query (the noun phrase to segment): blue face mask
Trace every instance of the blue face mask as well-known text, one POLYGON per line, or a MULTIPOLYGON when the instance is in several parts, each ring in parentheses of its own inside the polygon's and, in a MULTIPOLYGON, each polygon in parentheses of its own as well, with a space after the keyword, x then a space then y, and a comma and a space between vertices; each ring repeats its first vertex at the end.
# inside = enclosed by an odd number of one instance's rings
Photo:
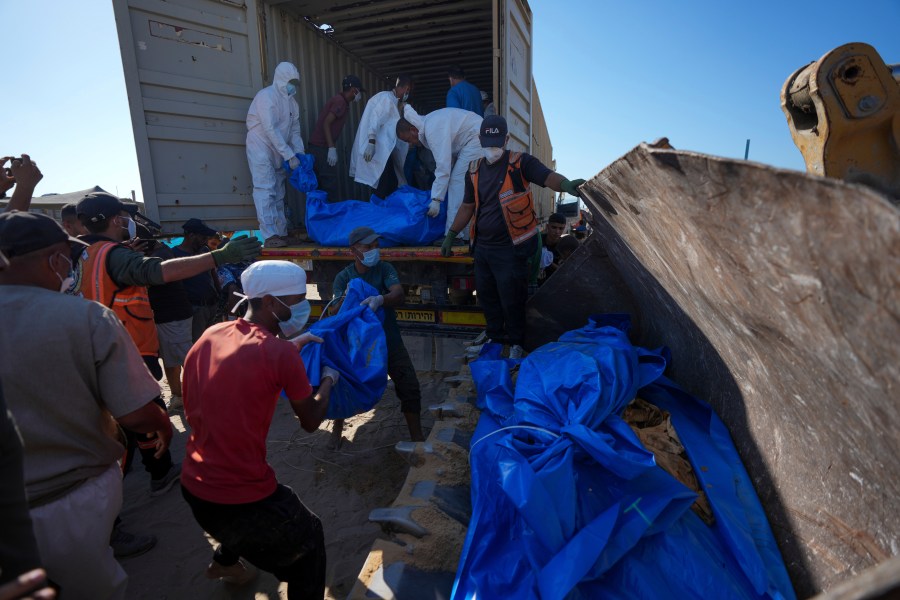
POLYGON ((293 96, 295 95, 297 91, 296 87, 292 84, 288 83, 286 86, 286 92, 288 96, 293 96))
POLYGON ((292 315, 286 320, 280 321, 279 326, 285 338, 290 339, 302 332, 307 322, 311 312, 311 306, 308 300, 304 300, 294 305, 289 306, 276 297, 277 300, 290 309, 292 315))
POLYGON ((374 248, 364 253, 361 260, 362 264, 367 267, 372 267, 376 265, 380 260, 380 253, 379 248, 374 248))

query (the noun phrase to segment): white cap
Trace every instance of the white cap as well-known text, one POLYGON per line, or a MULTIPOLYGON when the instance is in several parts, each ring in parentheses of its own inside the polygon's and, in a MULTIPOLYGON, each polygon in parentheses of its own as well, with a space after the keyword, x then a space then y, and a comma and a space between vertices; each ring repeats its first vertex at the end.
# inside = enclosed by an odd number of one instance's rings
POLYGON ((267 294, 278 297, 306 294, 306 273, 302 268, 292 262, 279 260, 264 260, 252 263, 241 275, 241 282, 244 293, 240 294, 236 292, 234 293, 244 299, 237 305, 248 299, 261 298, 267 294))

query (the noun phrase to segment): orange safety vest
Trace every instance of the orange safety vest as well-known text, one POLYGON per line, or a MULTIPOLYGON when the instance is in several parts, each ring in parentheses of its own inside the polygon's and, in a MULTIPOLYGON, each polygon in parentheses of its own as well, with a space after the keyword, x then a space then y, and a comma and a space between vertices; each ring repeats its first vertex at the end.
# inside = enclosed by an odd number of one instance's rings
MULTIPOLYGON (((506 177, 498 195, 502 213, 511 239, 514 245, 518 245, 536 235, 538 223, 534 208, 532 193, 529 184, 521 173, 520 167, 522 152, 509 152, 506 177)), ((469 171, 474 190, 475 208, 475 216, 470 226, 470 238, 474 245, 476 234, 476 224, 480 202, 478 183, 480 167, 484 159, 480 158, 470 163, 469 171)))
POLYGON ((141 355, 148 356, 157 356, 159 349, 158 336, 153 313, 149 300, 148 292, 146 286, 128 286, 120 289, 108 273, 107 264, 109 253, 120 244, 109 241, 100 241, 92 244, 86 249, 87 257, 82 263, 81 292, 86 299, 96 301, 112 309, 120 319, 136 345, 141 355))

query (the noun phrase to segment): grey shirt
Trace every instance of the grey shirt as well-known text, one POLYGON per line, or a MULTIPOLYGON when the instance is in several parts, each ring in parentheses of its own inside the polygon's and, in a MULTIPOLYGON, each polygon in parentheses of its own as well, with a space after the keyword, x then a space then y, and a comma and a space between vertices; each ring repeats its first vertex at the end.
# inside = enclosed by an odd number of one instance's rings
POLYGON ((34 507, 59 498, 87 479, 99 475, 121 457, 124 449, 115 436, 116 428, 113 418, 120 417, 139 409, 160 394, 160 388, 147 369, 128 333, 112 311, 95 302, 32 286, 0 285, 0 379, 8 406, 15 418, 22 436, 25 452, 25 483, 30 506, 34 507))

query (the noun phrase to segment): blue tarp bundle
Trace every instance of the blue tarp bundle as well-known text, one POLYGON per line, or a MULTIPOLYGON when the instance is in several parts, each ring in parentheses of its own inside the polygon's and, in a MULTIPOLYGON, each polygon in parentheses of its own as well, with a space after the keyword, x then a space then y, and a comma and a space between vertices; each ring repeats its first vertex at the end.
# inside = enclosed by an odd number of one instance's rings
POLYGON ((359 306, 362 300, 379 292, 361 279, 353 279, 348 285, 345 300, 337 315, 320 320, 310 327, 310 332, 323 338, 323 343, 308 343, 300 351, 312 386, 319 385, 322 365, 326 365, 340 371, 340 379, 332 389, 327 414, 328 419, 346 418, 368 411, 381 399, 387 384, 387 349, 382 323, 384 316, 382 308, 375 312, 365 306, 359 306))
POLYGON ((292 171, 289 166, 289 162, 284 160, 283 168, 289 172, 288 180, 293 187, 301 192, 308 192, 318 189, 318 184, 314 169, 314 156, 310 154, 295 154, 300 162, 298 168, 292 171))
POLYGON ((382 236, 380 242, 381 247, 427 245, 444 236, 444 226, 446 219, 446 202, 442 202, 439 215, 433 218, 427 217, 426 212, 431 199, 430 192, 417 189, 407 185, 400 188, 383 200, 373 195, 368 202, 353 200, 329 203, 322 197, 310 194, 307 198, 306 225, 309 236, 320 244, 327 246, 346 246, 352 229, 362 226, 371 227, 382 236))
POLYGON ((456 599, 493 598, 587 599, 596 598, 794 598, 792 588, 764 512, 724 425, 707 405, 662 376, 668 351, 651 352, 629 344, 627 319, 617 318, 593 318, 586 327, 565 333, 558 342, 544 345, 523 361, 503 360, 491 346, 471 366, 482 414, 471 446, 473 512, 452 595, 456 599), (689 508, 698 495, 661 469, 620 415, 635 394, 671 413, 671 419, 715 516, 715 524, 707 525, 689 508), (514 386, 509 367, 522 363, 514 386))

